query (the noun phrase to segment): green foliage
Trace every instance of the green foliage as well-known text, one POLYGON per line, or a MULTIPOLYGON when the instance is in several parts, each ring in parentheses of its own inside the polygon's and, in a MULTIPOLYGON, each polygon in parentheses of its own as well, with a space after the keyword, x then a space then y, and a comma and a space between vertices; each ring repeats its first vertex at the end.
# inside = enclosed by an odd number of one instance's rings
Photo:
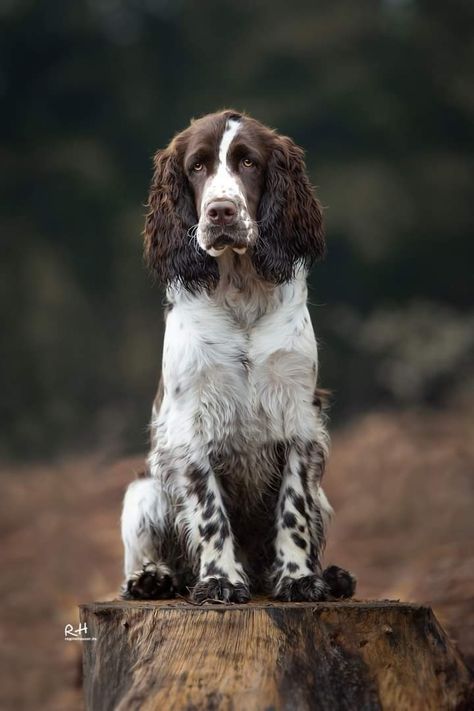
MULTIPOLYGON (((468 309, 472 266, 472 214, 474 95, 472 91, 474 7, 469 1, 411 0, 312 2, 201 0, 78 0, 71 2, 9 0, 0 5, 0 95, 2 102, 0 143, 2 199, 1 317, 5 325, 1 346, 1 446, 6 453, 48 453, 63 445, 90 443, 100 437, 118 435, 133 448, 144 446, 150 397, 158 374, 162 328, 159 293, 142 270, 140 235, 152 153, 194 116, 226 105, 242 109, 295 138, 306 149, 310 171, 326 209, 329 259, 312 273, 312 302, 326 305, 312 310, 323 342, 322 382, 338 391, 336 413, 342 416, 381 397, 372 386, 372 360, 337 320, 343 312, 350 322, 393 307, 397 313, 414 301, 443 303, 460 312, 468 309), (359 386, 355 388, 347 374, 355 361, 359 386)), ((388 387, 382 396, 397 398, 388 387)))

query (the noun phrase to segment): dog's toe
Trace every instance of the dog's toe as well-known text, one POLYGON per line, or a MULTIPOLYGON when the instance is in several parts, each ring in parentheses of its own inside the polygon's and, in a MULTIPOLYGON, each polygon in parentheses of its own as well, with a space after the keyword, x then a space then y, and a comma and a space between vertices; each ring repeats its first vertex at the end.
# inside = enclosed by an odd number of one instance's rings
POLYGON ((356 587, 356 578, 348 571, 337 566, 333 565, 326 568, 323 572, 323 578, 329 589, 330 596, 337 599, 344 599, 352 597, 354 595, 356 587))
POLYGON ((250 594, 249 589, 245 583, 241 582, 233 584, 227 578, 221 577, 215 577, 199 581, 192 590, 192 597, 194 601, 200 604, 205 602, 220 601, 231 603, 247 603, 250 599, 250 594))
POLYGON ((137 571, 128 578, 122 586, 121 595, 122 599, 156 599, 171 598, 175 596, 177 585, 173 575, 167 566, 163 564, 150 562, 144 565, 142 569, 137 571))

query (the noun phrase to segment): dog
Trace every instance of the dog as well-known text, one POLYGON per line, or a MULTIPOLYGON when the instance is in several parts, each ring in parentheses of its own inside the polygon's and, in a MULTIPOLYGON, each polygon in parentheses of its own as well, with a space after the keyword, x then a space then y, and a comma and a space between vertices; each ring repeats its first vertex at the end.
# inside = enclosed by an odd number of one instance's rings
POLYGON ((150 451, 145 474, 130 485, 124 499, 121 528, 125 551, 125 579, 121 592, 123 599, 164 599, 189 590, 194 602, 218 601, 245 603, 255 591, 286 601, 318 601, 351 597, 355 589, 355 576, 336 566, 322 568, 322 558, 331 508, 320 484, 328 453, 328 437, 319 390, 317 345, 306 302, 308 268, 325 253, 322 210, 307 176, 303 152, 290 138, 282 136, 247 115, 228 110, 200 117, 155 155, 144 235, 146 261, 166 289, 167 303, 161 382, 152 410, 150 451))

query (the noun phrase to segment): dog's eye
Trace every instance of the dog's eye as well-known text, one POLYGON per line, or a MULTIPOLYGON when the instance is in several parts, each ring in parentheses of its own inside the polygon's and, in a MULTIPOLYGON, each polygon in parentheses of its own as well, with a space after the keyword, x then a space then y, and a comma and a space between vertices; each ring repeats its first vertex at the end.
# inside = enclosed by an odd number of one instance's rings
POLYGON ((242 160, 242 163, 243 167, 247 168, 251 168, 255 167, 255 163, 250 159, 248 158, 246 158, 242 160))
POLYGON ((194 172, 198 172, 202 171, 203 167, 204 167, 203 163, 199 162, 195 162, 192 167, 192 169, 194 172))

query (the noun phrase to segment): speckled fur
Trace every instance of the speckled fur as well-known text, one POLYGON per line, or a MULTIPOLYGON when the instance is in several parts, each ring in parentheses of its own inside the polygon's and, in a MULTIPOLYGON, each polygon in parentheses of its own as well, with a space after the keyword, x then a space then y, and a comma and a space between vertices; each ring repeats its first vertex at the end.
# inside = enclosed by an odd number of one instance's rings
MULTIPOLYGON (((279 149, 268 151, 265 188, 260 202, 268 212, 268 192, 275 191, 275 204, 293 198, 299 205, 285 205, 299 238, 301 254, 282 280, 272 279, 272 255, 262 255, 260 241, 271 226, 261 219, 256 246, 241 254, 226 248, 215 260, 210 283, 204 287, 206 261, 200 261, 198 281, 193 282, 188 253, 185 262, 190 275, 168 279, 168 298, 161 387, 153 409, 151 426, 152 444, 148 460, 148 476, 132 484, 126 496, 122 518, 122 533, 126 552, 124 595, 134 597, 161 597, 192 586, 196 602, 218 599, 228 602, 246 602, 252 590, 265 590, 284 600, 317 600, 353 594, 354 578, 337 567, 325 577, 321 561, 331 509, 322 489, 321 481, 328 452, 328 437, 319 401, 315 396, 318 373, 318 357, 316 341, 307 306, 305 241, 321 240, 321 214, 306 177, 299 149, 291 149, 286 162, 272 168, 278 150, 289 150, 286 139, 280 139, 279 149), (278 194, 287 181, 286 198, 278 194), (298 226, 297 214, 307 221, 298 226), (280 182, 273 175, 280 170, 280 182)), ((281 233, 281 248, 275 249, 274 260, 282 259, 289 235, 281 233)), ((157 230, 158 218, 153 216, 147 221, 148 230, 157 230)), ((213 179, 213 195, 219 190, 218 169, 213 179)), ((227 190, 234 176, 230 168, 225 172, 227 190)), ((279 217, 272 203, 267 222, 279 217)), ((158 244, 159 235, 152 233, 147 238, 150 244, 158 244)), ((239 134, 232 113, 232 141, 239 134)), ((222 132, 225 137, 228 120, 224 114, 222 132)), ((240 195, 245 206, 245 192, 239 182, 240 195)))

